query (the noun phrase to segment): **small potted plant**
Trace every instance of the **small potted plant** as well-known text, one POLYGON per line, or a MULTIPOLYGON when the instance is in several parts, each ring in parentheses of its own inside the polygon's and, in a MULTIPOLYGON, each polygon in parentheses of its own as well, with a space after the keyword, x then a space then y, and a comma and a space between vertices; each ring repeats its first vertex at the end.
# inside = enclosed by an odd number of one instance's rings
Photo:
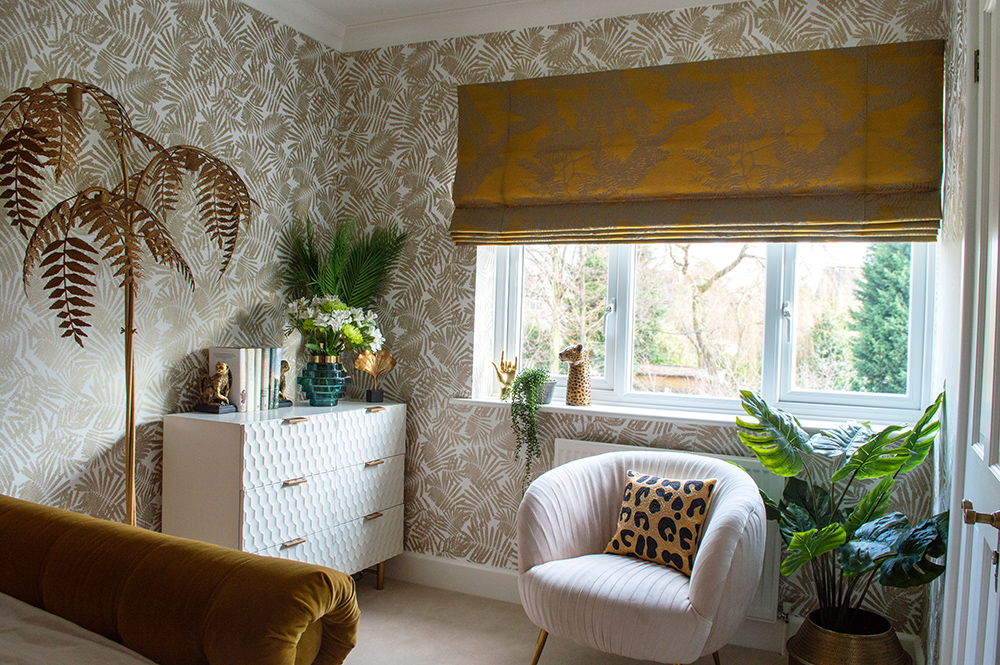
POLYGON ((532 464, 540 458, 541 450, 537 437, 537 424, 536 415, 540 405, 551 401, 555 381, 550 381, 548 369, 542 365, 518 373, 503 398, 511 401, 511 421, 516 441, 514 453, 515 459, 523 454, 525 469, 522 481, 522 494, 531 482, 532 464))
POLYGON ((888 620, 861 607, 872 582, 903 589, 928 583, 943 573, 947 541, 948 515, 946 511, 912 526, 905 514, 887 511, 897 477, 919 466, 929 453, 940 424, 935 418, 944 398, 940 394, 914 426, 891 425, 876 432, 866 423, 850 423, 809 436, 793 416, 769 406, 753 392, 741 391, 742 407, 756 422, 736 418, 740 439, 770 472, 789 478, 777 503, 762 493, 769 519, 777 520, 787 549, 780 570, 786 576, 801 569, 812 578, 818 607, 788 643, 789 663, 840 664, 844 653, 866 653, 860 663, 909 662, 888 620))

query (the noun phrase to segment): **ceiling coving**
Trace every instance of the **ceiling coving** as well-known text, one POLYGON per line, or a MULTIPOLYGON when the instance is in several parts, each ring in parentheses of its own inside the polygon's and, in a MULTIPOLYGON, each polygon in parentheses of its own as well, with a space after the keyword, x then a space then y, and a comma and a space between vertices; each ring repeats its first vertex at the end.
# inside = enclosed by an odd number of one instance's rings
POLYGON ((531 27, 563 24, 570 22, 664 11, 709 4, 725 4, 727 0, 709 3, 704 0, 618 0, 612 3, 603 0, 240 0, 245 4, 341 52, 348 52, 531 27))

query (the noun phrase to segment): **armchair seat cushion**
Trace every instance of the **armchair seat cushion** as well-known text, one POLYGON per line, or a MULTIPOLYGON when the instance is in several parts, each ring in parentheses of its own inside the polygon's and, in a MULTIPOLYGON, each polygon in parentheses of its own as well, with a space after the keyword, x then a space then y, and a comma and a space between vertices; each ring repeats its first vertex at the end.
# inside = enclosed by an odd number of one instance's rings
POLYGON ((688 662, 698 659, 713 623, 698 614, 690 602, 690 578, 668 566, 656 565, 634 558, 608 554, 592 554, 537 565, 519 576, 519 591, 526 613, 549 632, 599 650, 641 660, 658 660, 662 653, 676 654, 677 661, 688 662), (665 614, 670 616, 670 622, 663 621, 665 614))

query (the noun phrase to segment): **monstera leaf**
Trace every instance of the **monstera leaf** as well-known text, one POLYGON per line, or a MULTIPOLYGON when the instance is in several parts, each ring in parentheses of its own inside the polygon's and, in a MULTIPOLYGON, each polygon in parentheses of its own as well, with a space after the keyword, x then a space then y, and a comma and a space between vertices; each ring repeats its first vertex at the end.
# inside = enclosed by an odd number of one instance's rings
POLYGON ((909 471, 920 465, 929 453, 937 432, 940 428, 940 422, 934 418, 937 412, 944 402, 945 394, 941 393, 933 403, 926 408, 921 418, 909 431, 904 440, 900 442, 900 447, 908 451, 909 457, 901 468, 902 473, 909 471))
POLYGON ((855 533, 862 525, 882 517, 885 513, 892 494, 892 489, 895 483, 894 476, 887 476, 868 493, 854 509, 843 524, 849 539, 853 537, 855 533))
POLYGON ((853 421, 839 427, 821 432, 813 436, 810 440, 814 452, 829 457, 834 458, 844 455, 851 457, 855 451, 869 441, 873 433, 871 429, 867 424, 853 422, 853 421))
POLYGON ((808 436, 794 417, 789 414, 771 409, 760 397, 749 391, 741 391, 742 405, 747 414, 759 421, 753 424, 738 417, 735 422, 741 428, 738 434, 741 441, 748 446, 762 464, 770 471, 778 476, 791 477, 797 475, 803 468, 803 453, 808 454, 812 452, 808 436))
POLYGON ((908 519, 902 513, 894 512, 860 526, 855 532, 852 540, 839 549, 838 556, 842 570, 849 575, 856 575, 869 571, 879 562, 895 553, 895 545, 902 535, 906 533, 909 527, 908 519))
POLYGON ((797 570, 810 561, 844 544, 846 540, 846 534, 840 524, 831 524, 821 529, 813 529, 795 535, 787 547, 787 552, 780 569, 783 575, 789 575, 797 570))
POLYGON ((835 482, 851 476, 858 479, 873 479, 896 473, 910 457, 910 452, 903 448, 895 446, 901 437, 899 433, 903 427, 893 425, 882 430, 862 445, 849 457, 845 463, 831 478, 835 482))
POLYGON ((947 550, 948 512, 943 512, 924 521, 901 537, 896 543, 894 555, 884 560, 879 573, 879 581, 882 585, 905 588, 926 584, 940 576, 944 572, 945 566, 934 562, 930 559, 944 556, 947 550))

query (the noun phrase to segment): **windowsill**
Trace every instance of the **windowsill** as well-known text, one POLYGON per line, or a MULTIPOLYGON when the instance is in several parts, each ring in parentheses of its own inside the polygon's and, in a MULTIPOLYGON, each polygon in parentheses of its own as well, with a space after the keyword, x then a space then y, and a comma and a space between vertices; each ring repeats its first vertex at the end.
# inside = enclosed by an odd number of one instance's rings
MULTIPOLYGON (((613 404, 592 404, 588 406, 570 406, 555 402, 540 406, 539 411, 545 413, 556 413, 592 417, 600 417, 623 418, 650 421, 680 422, 698 425, 725 426, 735 427, 736 416, 743 414, 702 411, 683 411, 656 407, 613 404)), ((451 404, 466 406, 481 406, 499 408, 509 408, 509 403, 494 397, 476 397, 472 398, 452 397, 451 404)), ((799 423, 810 432, 842 425, 844 420, 836 420, 800 418, 799 423)))

